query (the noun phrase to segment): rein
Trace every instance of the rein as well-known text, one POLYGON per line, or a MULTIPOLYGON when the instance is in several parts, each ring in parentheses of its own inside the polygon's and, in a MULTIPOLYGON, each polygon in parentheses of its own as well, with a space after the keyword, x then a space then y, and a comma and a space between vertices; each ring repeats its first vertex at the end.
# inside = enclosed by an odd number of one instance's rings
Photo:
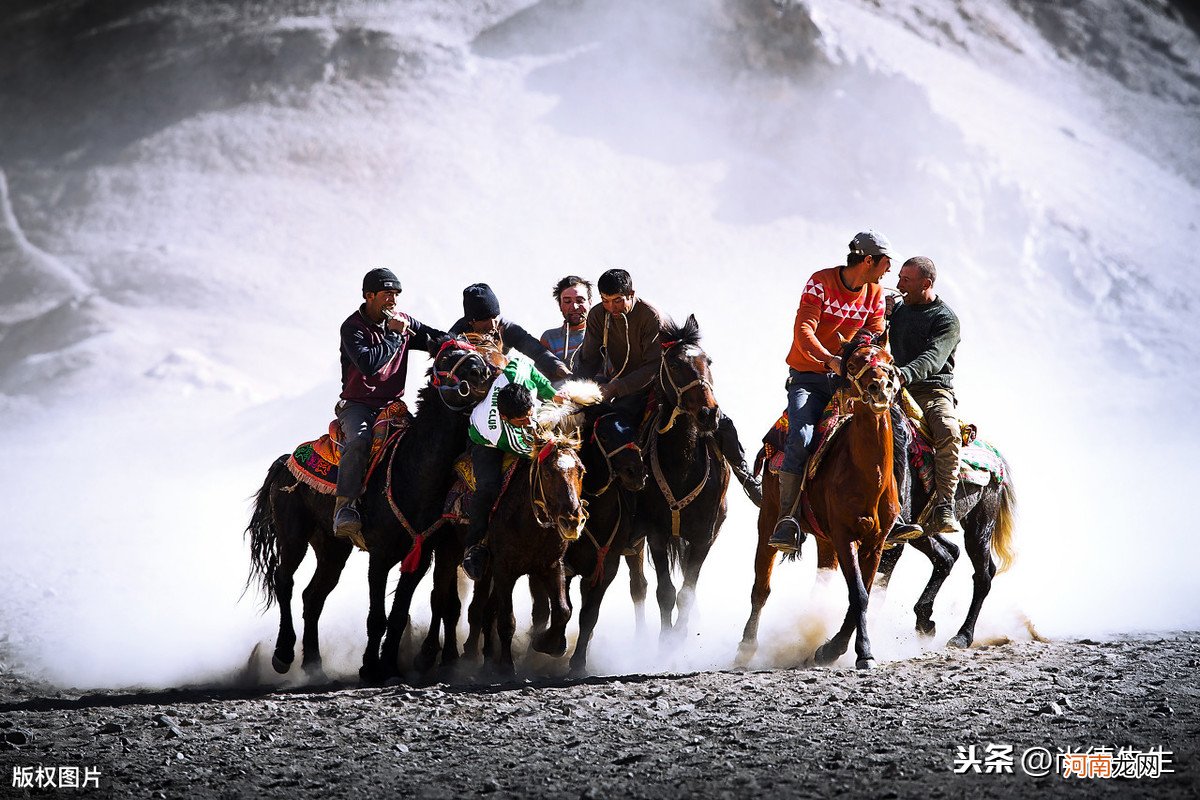
MULTIPOLYGON (((560 448, 552 441, 546 443, 536 454, 530 464, 530 488, 531 508, 536 523, 542 528, 555 528, 554 520, 550 519, 545 493, 545 488, 541 470, 542 464, 551 454, 560 448)), ((581 520, 573 536, 569 537, 564 534, 563 538, 573 540, 579 538, 579 530, 585 526, 589 515, 586 508, 586 502, 580 497, 581 520)), ((567 448, 571 452, 574 459, 582 468, 582 463, 573 448, 567 448)))
POLYGON ((679 342, 670 341, 662 344, 664 357, 660 361, 660 385, 670 386, 674 394, 674 399, 672 412, 664 427, 658 428, 658 433, 667 433, 673 426, 682 410, 680 406, 684 393, 698 386, 706 388, 711 392, 713 388, 712 383, 696 371, 696 379, 682 387, 676 385, 670 370, 665 356, 667 351, 679 342), (663 378, 664 373, 666 379, 664 384, 663 378))
POLYGON ((886 373, 894 385, 899 381, 898 371, 893 363, 881 361, 881 355, 886 355, 886 350, 882 346, 871 344, 865 344, 856 348, 851 354, 851 357, 863 349, 868 348, 872 351, 865 361, 861 368, 852 374, 847 371, 846 377, 857 393, 857 399, 876 408, 877 404, 867 399, 867 394, 859 382, 863 375, 871 368, 877 367, 886 373))
POLYGON ((399 448, 399 439, 397 439, 388 458, 385 481, 385 494, 389 507, 405 532, 412 538, 413 542, 409 555, 404 559, 401 565, 401 572, 413 572, 417 569, 424 540, 438 529, 444 523, 445 518, 440 516, 429 526, 419 533, 408 520, 395 501, 392 489, 393 484, 392 479, 394 461, 399 448))
MULTIPOLYGON (((672 527, 672 537, 680 537, 680 513, 699 496, 707 484, 711 473, 712 459, 708 456, 720 457, 711 438, 706 438, 706 445, 710 452, 705 458, 705 472, 698 485, 686 496, 677 500, 671 490, 662 471, 658 450, 658 434, 670 429, 670 423, 665 429, 659 429, 656 424, 652 424, 647 444, 650 454, 651 471, 671 513, 672 527)), ((722 495, 727 488, 729 477, 729 470, 722 468, 722 495)), ((661 407, 656 417, 662 417, 661 407)))
POLYGON ((466 351, 448 370, 437 370, 435 366, 432 378, 432 385, 439 388, 443 385, 458 387, 456 391, 465 398, 470 396, 471 388, 469 383, 457 378, 456 371, 469 359, 476 356, 483 358, 479 349, 473 345, 456 340, 451 340, 442 344, 434 360, 436 364, 446 349, 452 347, 466 351))
POLYGON ((592 439, 597 445, 600 452, 604 456, 608 479, 600 489, 590 493, 596 497, 599 497, 606 493, 615 479, 615 471, 612 464, 612 458, 617 454, 626 449, 632 448, 640 459, 642 455, 641 451, 635 441, 630 441, 611 450, 607 450, 599 434, 599 426, 601 421, 610 416, 615 416, 615 413, 609 413, 597 418, 593 426, 592 439))

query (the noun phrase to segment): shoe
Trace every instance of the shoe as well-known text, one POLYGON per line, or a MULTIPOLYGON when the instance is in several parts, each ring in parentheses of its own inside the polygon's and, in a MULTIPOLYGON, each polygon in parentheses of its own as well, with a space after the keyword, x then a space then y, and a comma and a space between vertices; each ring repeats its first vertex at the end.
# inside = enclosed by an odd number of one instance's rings
POLYGON ((335 512, 333 520, 334 536, 350 539, 353 544, 360 549, 366 551, 367 547, 361 533, 361 519, 354 500, 338 496, 335 503, 335 512))
POLYGON ((933 510, 931 526, 934 532, 942 534, 963 534, 964 531, 957 519, 954 512, 954 506, 950 504, 940 504, 933 510))
POLYGON ((907 523, 897 520, 893 525, 886 538, 886 542, 898 542, 907 541, 921 537, 924 533, 924 529, 920 525, 907 523))
POLYGON ((467 576, 474 581, 479 581, 482 577, 488 561, 489 555, 487 548, 481 544, 470 546, 465 555, 462 564, 462 569, 467 576))
POLYGON ((785 516, 779 520, 768 542, 769 546, 784 553, 794 553, 799 554, 802 545, 807 536, 793 516, 785 516))

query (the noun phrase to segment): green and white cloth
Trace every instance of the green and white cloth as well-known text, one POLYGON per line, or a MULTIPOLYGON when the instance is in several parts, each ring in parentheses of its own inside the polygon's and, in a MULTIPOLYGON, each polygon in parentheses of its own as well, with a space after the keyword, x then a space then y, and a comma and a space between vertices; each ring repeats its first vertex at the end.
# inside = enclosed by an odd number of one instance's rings
POLYGON ((493 383, 487 395, 473 410, 470 417, 469 437, 473 443, 496 448, 504 452, 527 457, 533 453, 526 428, 513 426, 502 420, 497 407, 497 394, 506 386, 514 383, 524 386, 532 392, 535 398, 535 409, 539 401, 550 400, 555 394, 555 390, 548 380, 525 355, 514 350, 509 352, 509 362, 493 383))

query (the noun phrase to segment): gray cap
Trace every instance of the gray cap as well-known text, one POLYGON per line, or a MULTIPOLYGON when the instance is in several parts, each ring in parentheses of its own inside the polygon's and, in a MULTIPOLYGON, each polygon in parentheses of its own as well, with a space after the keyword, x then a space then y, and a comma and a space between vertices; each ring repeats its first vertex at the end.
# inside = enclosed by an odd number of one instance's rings
POLYGON ((871 229, 860 233, 854 237, 849 245, 850 254, 859 254, 869 256, 886 256, 890 257, 893 255, 890 243, 884 235, 871 229))

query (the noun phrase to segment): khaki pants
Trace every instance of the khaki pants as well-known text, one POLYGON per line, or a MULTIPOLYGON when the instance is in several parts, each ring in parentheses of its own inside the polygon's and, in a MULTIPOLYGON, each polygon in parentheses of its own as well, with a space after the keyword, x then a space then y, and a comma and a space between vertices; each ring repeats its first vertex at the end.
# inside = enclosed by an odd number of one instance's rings
POLYGON ((945 389, 910 390, 910 394, 922 408, 935 452, 935 467, 934 490, 935 504, 953 503, 959 477, 959 455, 962 444, 960 424, 955 412, 956 401, 952 391, 945 389))

